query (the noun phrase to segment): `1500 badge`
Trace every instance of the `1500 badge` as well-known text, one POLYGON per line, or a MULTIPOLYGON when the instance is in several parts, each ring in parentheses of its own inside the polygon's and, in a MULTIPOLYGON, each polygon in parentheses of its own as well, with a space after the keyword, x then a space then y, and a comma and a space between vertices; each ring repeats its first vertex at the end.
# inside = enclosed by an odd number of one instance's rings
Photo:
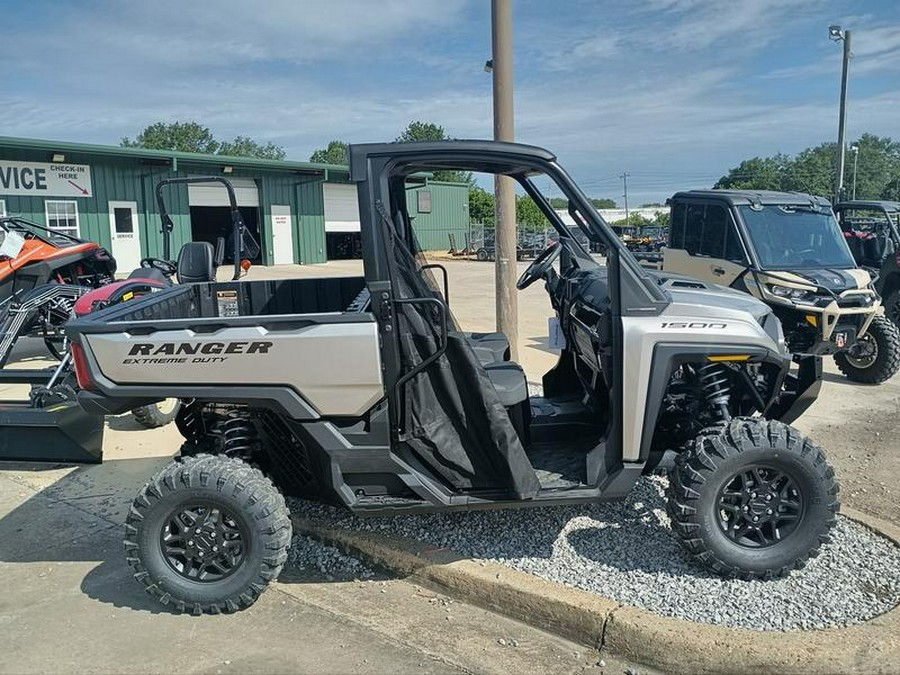
POLYGON ((720 322, 663 322, 660 328, 681 329, 726 329, 728 324, 720 322))
POLYGON ((183 363, 215 363, 224 361, 228 355, 238 355, 267 354, 274 343, 267 341, 233 341, 229 342, 199 342, 136 343, 131 346, 127 356, 141 358, 127 358, 123 360, 123 364, 160 364, 183 363), (188 356, 194 357, 189 360, 188 356))

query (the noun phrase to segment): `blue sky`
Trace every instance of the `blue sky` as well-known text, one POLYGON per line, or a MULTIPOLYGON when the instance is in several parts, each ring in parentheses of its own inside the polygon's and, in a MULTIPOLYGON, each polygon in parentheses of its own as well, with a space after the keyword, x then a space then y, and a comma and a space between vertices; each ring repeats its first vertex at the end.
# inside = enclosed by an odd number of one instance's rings
MULTIPOLYGON (((455 138, 485 138, 492 134, 490 77, 482 69, 490 51, 489 0, 268 0, 260 3, 232 0, 215 2, 86 0, 69 2, 2 0, 4 63, 0 93, 0 134, 113 144, 157 120, 197 119, 223 139, 240 134, 284 145, 290 158, 302 160, 334 138, 361 142, 391 140, 413 119, 438 122, 455 138)), ((894 0, 646 0, 630 3, 601 0, 514 0, 515 83, 517 139, 551 148, 589 194, 622 200, 621 172, 628 171, 631 204, 661 200, 680 188, 705 187, 745 157, 800 150, 836 137, 841 47, 828 40, 827 27, 834 22, 853 30, 848 139, 870 132, 900 139, 900 4, 894 0)))

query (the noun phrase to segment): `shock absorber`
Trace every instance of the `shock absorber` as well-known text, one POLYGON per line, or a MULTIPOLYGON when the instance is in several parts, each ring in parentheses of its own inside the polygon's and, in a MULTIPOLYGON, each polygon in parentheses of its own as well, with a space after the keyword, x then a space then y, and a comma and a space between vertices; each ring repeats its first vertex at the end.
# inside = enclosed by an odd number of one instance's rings
POLYGON ((699 369, 698 373, 702 390, 707 401, 711 407, 718 415, 721 421, 729 421, 732 417, 729 409, 730 395, 730 383, 727 371, 723 365, 713 363, 706 365, 699 369))
POLYGON ((248 418, 240 414, 232 414, 221 422, 220 438, 221 442, 221 453, 249 461, 254 453, 258 442, 258 436, 255 427, 248 418))

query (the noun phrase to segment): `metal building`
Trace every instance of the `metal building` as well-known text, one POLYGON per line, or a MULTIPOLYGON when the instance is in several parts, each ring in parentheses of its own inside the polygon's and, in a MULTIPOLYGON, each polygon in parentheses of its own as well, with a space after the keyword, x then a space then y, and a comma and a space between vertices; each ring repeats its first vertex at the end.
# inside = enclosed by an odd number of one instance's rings
MULTIPOLYGON (((0 137, 0 215, 16 215, 99 243, 111 250, 121 269, 132 269, 143 256, 161 256, 161 234, 154 189, 160 179, 176 176, 220 175, 233 182, 244 220, 263 245, 259 264, 320 263, 330 258, 357 256, 359 248, 359 218, 354 185, 350 183, 347 166, 149 150, 20 138, 0 137)), ((425 176, 408 190, 409 209, 425 250, 447 249, 450 233, 462 242, 469 227, 467 185, 436 182, 425 176)), ((226 233, 228 225, 227 196, 222 186, 178 185, 165 194, 174 223, 173 251, 189 240, 213 241, 226 233)))

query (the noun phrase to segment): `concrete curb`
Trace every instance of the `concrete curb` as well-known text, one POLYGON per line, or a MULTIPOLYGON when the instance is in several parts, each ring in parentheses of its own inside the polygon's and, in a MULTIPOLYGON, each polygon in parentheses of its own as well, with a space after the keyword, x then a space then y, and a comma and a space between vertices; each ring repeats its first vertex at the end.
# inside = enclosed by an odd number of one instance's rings
MULTIPOLYGON (((674 673, 732 673, 736 675, 756 675, 763 673, 802 675, 897 673, 900 669, 900 606, 861 625, 816 631, 767 632, 727 628, 661 616, 642 609, 621 605, 614 600, 552 582, 497 564, 463 558, 452 551, 393 536, 360 531, 338 529, 295 515, 293 520, 296 531, 364 557, 400 575, 412 577, 438 587, 457 598, 516 619, 590 647, 607 649, 610 653, 674 673)), ((900 545, 900 527, 846 507, 843 514, 900 545)))

